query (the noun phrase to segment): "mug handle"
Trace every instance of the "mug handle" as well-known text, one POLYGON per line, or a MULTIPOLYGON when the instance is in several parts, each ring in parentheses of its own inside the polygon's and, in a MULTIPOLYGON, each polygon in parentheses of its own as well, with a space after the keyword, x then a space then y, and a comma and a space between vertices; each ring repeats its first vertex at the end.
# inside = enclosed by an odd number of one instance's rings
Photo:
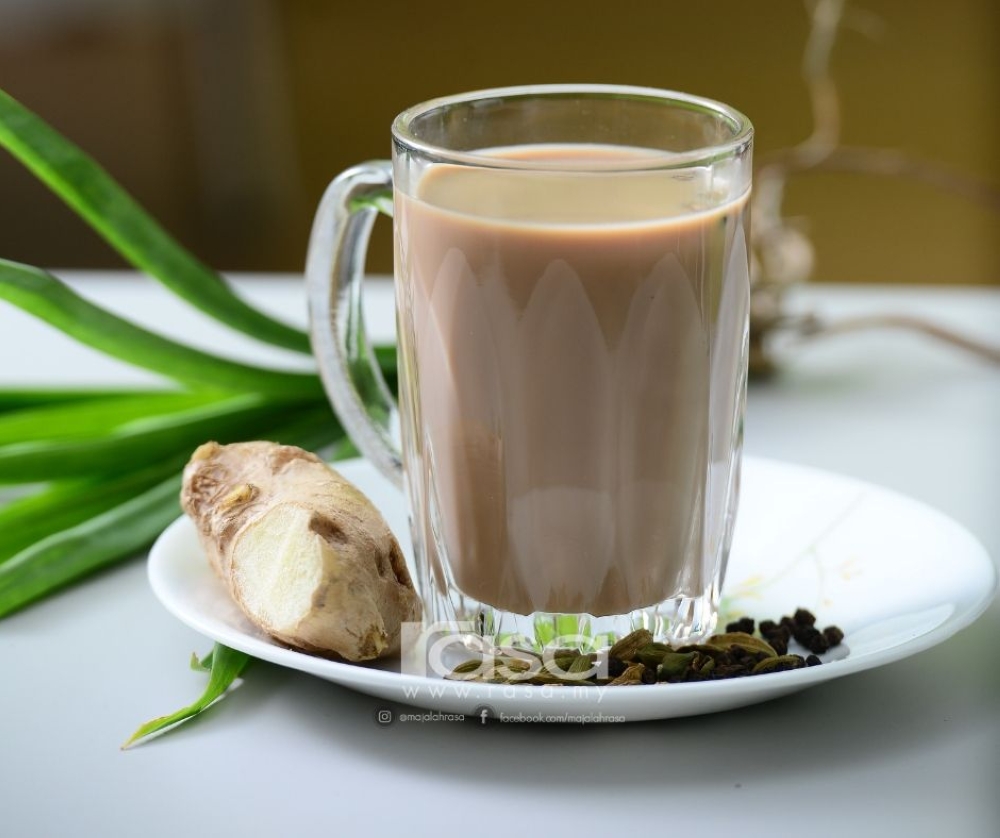
POLYGON ((317 209, 310 238, 306 266, 306 279, 312 348, 327 395, 347 434, 361 452, 399 489, 403 483, 402 455, 390 431, 399 423, 398 406, 382 374, 365 330, 361 299, 366 251, 373 225, 379 210, 391 212, 392 168, 390 161, 370 161, 347 170, 330 183, 317 209))

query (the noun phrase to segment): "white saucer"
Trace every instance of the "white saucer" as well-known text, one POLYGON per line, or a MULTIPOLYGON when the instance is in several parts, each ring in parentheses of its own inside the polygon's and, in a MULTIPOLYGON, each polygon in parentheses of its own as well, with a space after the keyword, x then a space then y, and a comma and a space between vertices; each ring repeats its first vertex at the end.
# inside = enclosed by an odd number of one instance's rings
MULTIPOLYGON (((745 459, 741 507, 723 598, 724 613, 773 620, 802 606, 814 611, 821 626, 835 623, 846 632, 845 644, 829 662, 811 668, 730 680, 626 687, 554 687, 472 684, 399 673, 398 659, 365 666, 340 663, 284 648, 253 628, 237 609, 203 557, 192 522, 179 518, 162 534, 150 552, 148 572, 154 594, 171 613, 197 631, 221 643, 273 663, 297 669, 380 698, 449 713, 504 715, 550 721, 639 721, 722 711, 771 699, 832 679, 893 662, 931 647, 965 627, 984 611, 997 589, 997 571, 980 543, 958 524, 930 507, 874 485, 816 470, 750 457, 745 459)), ((364 460, 337 463, 337 469, 366 493, 385 516, 407 554, 411 554, 404 498, 364 460)))

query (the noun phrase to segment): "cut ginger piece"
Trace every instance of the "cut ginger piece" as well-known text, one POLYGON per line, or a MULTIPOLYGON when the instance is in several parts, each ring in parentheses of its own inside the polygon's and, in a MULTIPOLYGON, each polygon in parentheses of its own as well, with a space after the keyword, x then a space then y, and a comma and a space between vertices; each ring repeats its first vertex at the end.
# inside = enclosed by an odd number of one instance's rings
POLYGON ((183 508, 194 521, 208 559, 248 619, 279 642, 307 651, 362 662, 398 652, 402 623, 420 620, 421 606, 398 543, 382 516, 364 494, 315 455, 294 447, 261 441, 224 445, 211 442, 197 448, 185 470, 181 500, 183 508))

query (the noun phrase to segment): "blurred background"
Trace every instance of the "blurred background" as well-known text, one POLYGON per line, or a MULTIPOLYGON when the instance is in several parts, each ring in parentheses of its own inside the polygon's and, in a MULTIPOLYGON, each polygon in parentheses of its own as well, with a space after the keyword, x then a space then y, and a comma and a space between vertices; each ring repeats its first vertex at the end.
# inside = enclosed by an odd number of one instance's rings
MULTIPOLYGON (((0 85, 91 153, 182 241, 213 267, 225 270, 301 271, 313 209, 328 181, 351 163, 389 155, 389 123, 403 107, 436 96, 485 87, 544 82, 594 81, 674 88, 723 100, 746 112, 755 123, 757 159, 806 139, 813 127, 811 106, 801 69, 812 6, 799 0, 634 3, 507 1, 501 4, 340 3, 323 0, 0 0, 0 85)), ((841 140, 844 144, 899 149, 988 190, 1000 188, 1000 5, 994 0, 852 0, 829 64, 841 98, 841 140)), ((995 210, 922 181, 838 172, 809 172, 789 180, 784 211, 812 238, 816 253, 814 279, 821 281, 1000 284, 1000 228, 995 210)), ((49 267, 119 267, 118 257, 14 161, 0 151, 0 256, 49 267)), ((378 225, 370 268, 391 271, 388 224, 378 225)))

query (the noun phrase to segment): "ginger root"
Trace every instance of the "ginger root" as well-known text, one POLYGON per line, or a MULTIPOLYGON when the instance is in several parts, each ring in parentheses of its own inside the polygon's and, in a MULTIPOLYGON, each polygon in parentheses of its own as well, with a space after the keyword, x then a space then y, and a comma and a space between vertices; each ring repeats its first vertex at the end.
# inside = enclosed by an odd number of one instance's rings
POLYGON ((194 521, 208 559, 250 621, 283 643, 312 653, 333 654, 354 662, 390 655, 399 650, 401 623, 420 619, 421 607, 400 548, 384 519, 364 494, 315 455, 301 449, 268 442, 251 442, 225 445, 209 442, 197 448, 185 469, 181 505, 194 521))

